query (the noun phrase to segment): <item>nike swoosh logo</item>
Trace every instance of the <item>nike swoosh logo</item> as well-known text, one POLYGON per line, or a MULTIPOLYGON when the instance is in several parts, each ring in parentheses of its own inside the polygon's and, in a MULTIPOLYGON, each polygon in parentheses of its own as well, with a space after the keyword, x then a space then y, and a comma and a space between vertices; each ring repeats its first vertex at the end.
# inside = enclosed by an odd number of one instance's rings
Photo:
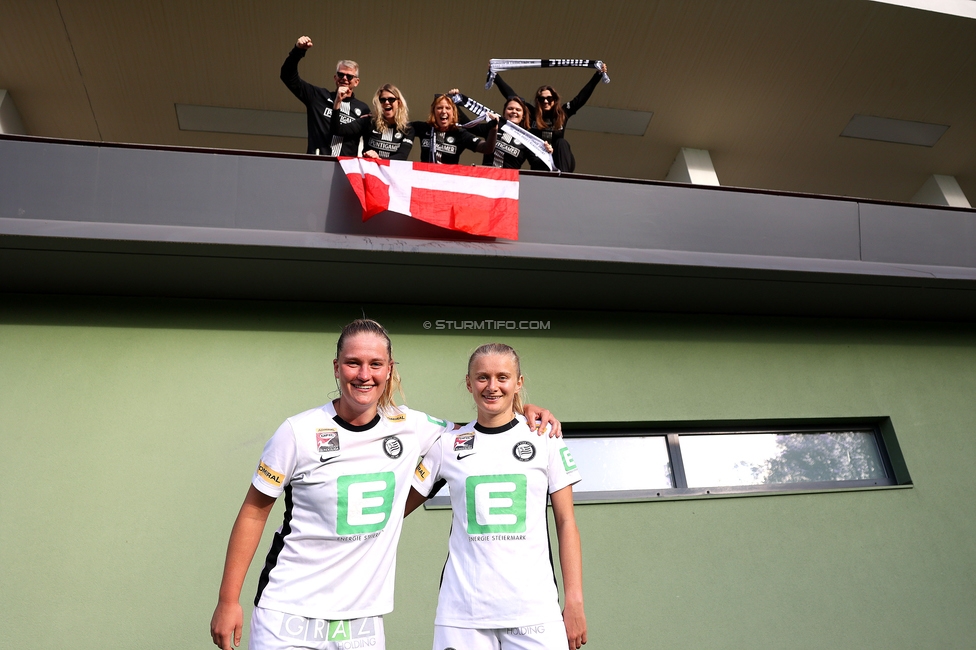
POLYGON ((338 454, 337 456, 329 457, 320 456, 320 463, 325 464, 338 459, 339 458, 338 454))
POLYGON ((470 456, 478 452, 472 452, 462 456, 461 453, 457 454, 457 460, 461 460, 470 456))

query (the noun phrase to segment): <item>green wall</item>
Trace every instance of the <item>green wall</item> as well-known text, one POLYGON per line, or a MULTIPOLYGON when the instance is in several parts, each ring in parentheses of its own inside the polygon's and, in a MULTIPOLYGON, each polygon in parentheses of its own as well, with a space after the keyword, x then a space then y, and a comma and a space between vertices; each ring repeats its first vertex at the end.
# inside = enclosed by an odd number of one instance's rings
MULTIPOLYGON (((474 411, 462 382, 466 357, 481 342, 500 339, 520 349, 531 402, 549 406, 563 421, 668 420, 890 416, 915 485, 912 489, 577 506, 583 544, 590 648, 851 648, 970 647, 976 637, 976 471, 976 333, 972 325, 576 312, 526 312, 366 305, 366 313, 388 325, 410 406, 455 420, 472 419, 474 411), (424 330, 423 321, 504 318, 549 320, 549 330, 514 332, 424 330)), ((226 541, 263 444, 283 418, 334 397, 331 363, 338 328, 360 314, 363 306, 0 296, 0 441, 5 468, 0 476, 0 638, 4 647, 121 648, 206 648, 226 541)), ((449 511, 421 511, 407 519, 400 548, 396 611, 386 618, 390 649, 429 649, 439 573, 446 554, 449 511)), ((241 600, 247 605, 253 596, 256 574, 275 526, 269 525, 241 600)))

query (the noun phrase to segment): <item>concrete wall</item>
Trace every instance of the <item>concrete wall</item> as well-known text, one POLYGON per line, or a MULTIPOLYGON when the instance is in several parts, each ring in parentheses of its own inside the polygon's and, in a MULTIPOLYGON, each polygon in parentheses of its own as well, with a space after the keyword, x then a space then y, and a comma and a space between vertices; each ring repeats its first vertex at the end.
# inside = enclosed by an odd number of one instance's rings
MULTIPOLYGON (((410 406, 456 420, 474 417, 461 377, 469 350, 488 339, 502 339, 520 348, 531 401, 551 407, 564 421, 723 419, 890 416, 915 483, 913 489, 579 506, 591 648, 826 648, 965 647, 976 637, 976 519, 972 501, 976 447, 976 338, 970 325, 576 312, 279 303, 0 296, 0 443, 4 460, 0 513, 0 632, 4 647, 131 648, 209 648, 208 625, 216 597, 226 540, 261 448, 283 417, 325 402, 334 390, 330 367, 338 328, 364 310, 390 327, 410 406), (502 318, 549 320, 551 329, 539 332, 461 332, 423 328, 424 321, 502 318)), ((438 578, 446 553, 449 512, 421 510, 407 520, 400 549, 396 611, 387 617, 389 648, 429 649, 438 578)), ((252 570, 241 601, 250 603, 267 539, 252 570)))

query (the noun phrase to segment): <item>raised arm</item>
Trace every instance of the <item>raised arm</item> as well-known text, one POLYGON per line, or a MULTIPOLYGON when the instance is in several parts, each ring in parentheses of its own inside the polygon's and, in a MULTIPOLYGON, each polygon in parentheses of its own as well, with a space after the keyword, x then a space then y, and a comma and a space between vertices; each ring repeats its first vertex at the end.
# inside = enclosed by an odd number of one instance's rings
POLYGON ((498 88, 506 102, 511 97, 517 96, 529 107, 533 106, 533 104, 516 93, 516 91, 502 79, 500 75, 496 75, 494 83, 498 88))
POLYGON ((589 81, 572 100, 563 105, 567 118, 575 114, 588 100, 598 84, 602 79, 603 74, 607 72, 607 66, 604 64, 601 69, 597 71, 589 81))
POLYGON ((312 42, 310 38, 306 36, 301 36, 287 57, 281 68, 280 75, 281 79, 293 94, 303 102, 308 103, 311 93, 309 89, 312 86, 300 78, 298 71, 298 63, 305 55, 306 51, 312 47, 312 42))
POLYGON ((567 633, 568 649, 577 650, 587 642, 587 628, 584 610, 582 579, 582 558, 579 532, 576 524, 573 506, 572 486, 568 486, 550 494, 558 541, 560 565, 565 599, 563 613, 567 633))
POLYGON ((275 499, 260 492, 252 485, 249 489, 232 530, 228 546, 218 600, 211 622, 211 634, 213 642, 223 650, 231 650, 231 644, 236 647, 240 644, 243 624, 243 613, 240 603, 240 594, 246 574, 260 540, 275 499))

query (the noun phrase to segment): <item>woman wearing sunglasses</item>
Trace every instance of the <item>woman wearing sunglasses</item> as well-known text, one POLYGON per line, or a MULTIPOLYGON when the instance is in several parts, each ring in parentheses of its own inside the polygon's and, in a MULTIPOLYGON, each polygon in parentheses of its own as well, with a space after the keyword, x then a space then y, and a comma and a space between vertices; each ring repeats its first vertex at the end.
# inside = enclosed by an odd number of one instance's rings
MULTIPOLYGON (((587 101, 604 74, 609 71, 604 63, 601 69, 597 71, 591 79, 571 101, 562 103, 558 92, 549 85, 542 85, 537 91, 534 105, 523 99, 529 111, 531 122, 531 132, 553 146, 555 166, 561 171, 570 172, 575 171, 575 160, 570 147, 564 136, 567 121, 580 110, 587 101)), ((500 75, 496 75, 495 83, 506 100, 519 95, 503 80, 500 75)))
MULTIPOLYGON (((331 126, 332 132, 344 137, 363 137, 363 157, 399 160, 408 160, 415 136, 413 128, 409 123, 407 102, 397 87, 391 84, 385 84, 378 89, 374 95, 372 102, 373 111, 371 115, 364 116, 348 124, 340 124, 340 115, 333 111, 331 126)), ((353 91, 348 88, 340 88, 337 95, 342 99, 353 91)))

